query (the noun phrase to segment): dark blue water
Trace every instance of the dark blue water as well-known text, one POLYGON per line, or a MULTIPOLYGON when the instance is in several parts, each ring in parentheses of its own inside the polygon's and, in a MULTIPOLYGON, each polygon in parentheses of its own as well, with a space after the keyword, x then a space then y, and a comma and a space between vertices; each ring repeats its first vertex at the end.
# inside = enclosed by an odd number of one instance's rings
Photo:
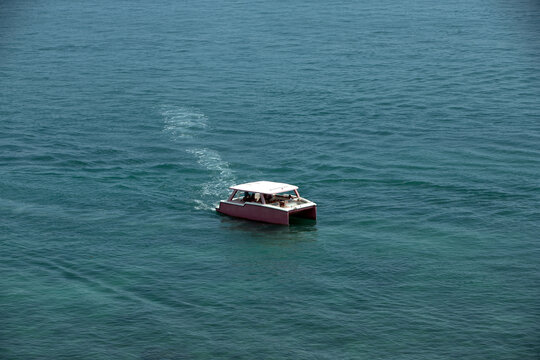
POLYGON ((540 5, 534 1, 367 1, 281 1, 273 2, 163 1, 156 3, 140 1, 2 1, 0 7, 0 359, 498 359, 539 359, 540 349, 540 5), (249 222, 216 215, 212 208, 234 183, 267 180, 298 184, 302 195, 320 204, 318 223, 304 222, 286 227, 249 222))

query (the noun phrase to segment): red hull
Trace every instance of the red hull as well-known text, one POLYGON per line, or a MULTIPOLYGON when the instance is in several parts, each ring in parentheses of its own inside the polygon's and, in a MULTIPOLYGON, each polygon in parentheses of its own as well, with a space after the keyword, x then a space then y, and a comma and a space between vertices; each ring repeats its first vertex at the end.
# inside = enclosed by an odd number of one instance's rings
POLYGON ((316 219, 316 205, 296 210, 289 211, 285 211, 278 208, 273 209, 273 208, 246 203, 242 205, 230 204, 222 201, 216 210, 221 213, 236 217, 252 220, 276 224, 287 225, 289 224, 289 215, 292 215, 312 219, 316 219))

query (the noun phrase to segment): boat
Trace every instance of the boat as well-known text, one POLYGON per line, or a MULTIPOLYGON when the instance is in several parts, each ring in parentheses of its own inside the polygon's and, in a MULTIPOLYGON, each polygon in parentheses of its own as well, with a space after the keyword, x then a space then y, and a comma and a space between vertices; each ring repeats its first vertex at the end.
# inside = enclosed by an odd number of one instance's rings
POLYGON ((289 220, 291 216, 316 220, 317 204, 300 196, 297 186, 288 184, 268 181, 256 181, 228 187, 233 191, 227 200, 221 200, 216 211, 230 216, 257 221, 275 224, 289 225, 289 220))

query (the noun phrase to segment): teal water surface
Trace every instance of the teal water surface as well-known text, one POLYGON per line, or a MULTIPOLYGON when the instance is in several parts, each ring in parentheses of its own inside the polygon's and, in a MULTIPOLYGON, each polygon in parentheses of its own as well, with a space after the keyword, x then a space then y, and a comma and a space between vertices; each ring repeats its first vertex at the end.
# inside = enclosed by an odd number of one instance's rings
POLYGON ((473 0, 469 1, 241 1, 79 2, 55 1, 0 1, 0 359, 539 359, 540 353, 540 6, 534 1, 473 0), (317 223, 303 222, 286 227, 250 222, 217 215, 213 208, 232 184, 257 180, 279 181, 300 185, 301 194, 319 204, 317 223))

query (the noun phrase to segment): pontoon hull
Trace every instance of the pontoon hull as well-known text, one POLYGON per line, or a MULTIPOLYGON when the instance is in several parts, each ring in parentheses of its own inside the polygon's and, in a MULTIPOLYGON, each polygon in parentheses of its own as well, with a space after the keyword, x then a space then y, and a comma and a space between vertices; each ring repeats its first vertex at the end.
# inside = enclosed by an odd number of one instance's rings
POLYGON ((285 225, 289 225, 289 218, 291 215, 316 220, 316 205, 305 207, 299 209, 285 210, 279 208, 268 206, 263 206, 256 204, 245 203, 241 204, 232 203, 221 201, 216 211, 231 216, 251 220, 275 224, 285 225))

